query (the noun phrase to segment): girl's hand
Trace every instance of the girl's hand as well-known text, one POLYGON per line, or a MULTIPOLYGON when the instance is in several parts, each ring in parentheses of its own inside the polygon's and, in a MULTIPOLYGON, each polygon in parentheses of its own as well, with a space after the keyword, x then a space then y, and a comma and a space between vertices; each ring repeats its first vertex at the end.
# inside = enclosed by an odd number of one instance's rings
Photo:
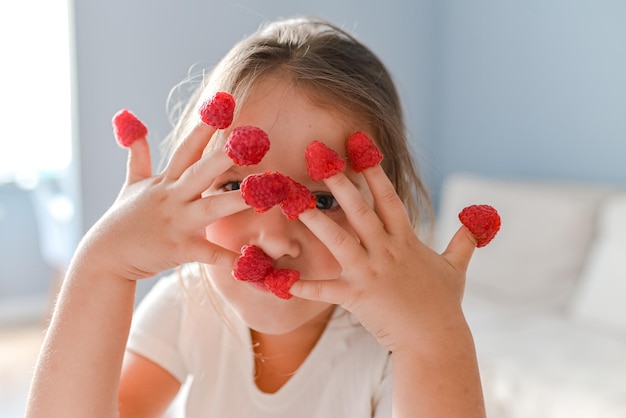
POLYGON ((247 208, 239 193, 227 193, 206 197, 201 196, 214 179, 234 164, 219 146, 203 155, 206 145, 215 132, 213 127, 200 123, 177 148, 164 171, 153 177, 149 147, 145 137, 136 141, 130 146, 126 181, 118 197, 112 206, 88 233, 79 247, 78 257, 89 261, 96 269, 129 279, 145 278, 187 262, 198 261, 203 263, 232 266, 238 255, 206 240, 204 232, 205 226, 222 217, 247 208))
POLYGON ((309 281, 301 280, 295 283, 290 290, 294 296, 338 304, 354 314, 368 331, 376 337, 381 345, 393 352, 399 348, 423 343, 425 339, 436 335, 443 329, 465 327, 465 322, 461 309, 466 270, 476 244, 474 237, 464 226, 460 228, 443 254, 438 254, 420 241, 411 225, 403 204, 381 167, 377 166, 362 171, 374 198, 375 211, 345 175, 340 173, 326 180, 327 185, 343 209, 355 233, 349 232, 318 210, 305 211, 299 218, 330 250, 343 268, 341 276, 334 280, 309 281))

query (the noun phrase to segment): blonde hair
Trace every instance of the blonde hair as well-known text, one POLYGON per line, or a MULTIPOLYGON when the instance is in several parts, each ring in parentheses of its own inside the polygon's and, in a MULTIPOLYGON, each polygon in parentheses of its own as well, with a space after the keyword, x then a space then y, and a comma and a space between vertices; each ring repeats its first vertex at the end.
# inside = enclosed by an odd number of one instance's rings
POLYGON ((174 127, 166 141, 170 153, 198 121, 198 109, 202 102, 218 91, 229 91, 235 98, 238 108, 243 104, 252 87, 265 77, 279 73, 304 91, 321 106, 327 106, 366 124, 374 139, 384 155, 382 166, 405 205, 413 225, 426 224, 432 221, 432 207, 425 187, 421 180, 416 166, 413 161, 400 101, 396 88, 388 71, 378 57, 357 39, 342 29, 320 18, 308 17, 296 17, 266 24, 253 34, 236 44, 199 85, 184 108, 177 108, 180 112, 174 127))

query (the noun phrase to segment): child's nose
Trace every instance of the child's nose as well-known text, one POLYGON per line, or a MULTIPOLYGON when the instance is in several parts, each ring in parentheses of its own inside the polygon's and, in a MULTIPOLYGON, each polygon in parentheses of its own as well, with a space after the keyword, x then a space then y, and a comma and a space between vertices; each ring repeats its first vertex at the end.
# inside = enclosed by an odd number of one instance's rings
POLYGON ((255 214, 254 219, 250 220, 254 223, 254 234, 250 243, 263 249, 263 251, 275 260, 285 256, 294 258, 300 255, 301 249, 301 244, 296 231, 298 227, 302 227, 302 224, 297 220, 290 220, 281 212, 280 208, 276 206, 266 212, 259 214, 255 214))

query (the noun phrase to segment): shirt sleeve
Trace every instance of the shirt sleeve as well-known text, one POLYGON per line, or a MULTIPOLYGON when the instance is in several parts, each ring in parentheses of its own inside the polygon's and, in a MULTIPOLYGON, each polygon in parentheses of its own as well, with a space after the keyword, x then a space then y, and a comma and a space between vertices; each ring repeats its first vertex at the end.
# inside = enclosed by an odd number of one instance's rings
POLYGON ((127 346, 127 350, 142 356, 154 362, 174 376, 182 384, 185 380, 188 372, 179 348, 183 302, 179 283, 176 274, 160 279, 140 303, 134 314, 127 346))

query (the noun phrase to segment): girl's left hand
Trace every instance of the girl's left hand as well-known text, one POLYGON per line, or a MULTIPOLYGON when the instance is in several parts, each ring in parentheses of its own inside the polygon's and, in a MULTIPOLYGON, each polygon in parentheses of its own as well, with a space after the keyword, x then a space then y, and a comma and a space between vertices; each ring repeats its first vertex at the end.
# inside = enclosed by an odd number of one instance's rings
POLYGON ((466 325, 461 308, 466 271, 476 243, 475 237, 462 225, 443 253, 439 254, 420 241, 407 215, 404 205, 381 167, 377 166, 362 171, 375 201, 373 209, 350 180, 342 172, 324 181, 343 209, 354 232, 348 231, 316 209, 305 211, 299 218, 329 249, 342 267, 342 273, 338 279, 316 281, 300 280, 292 286, 290 291, 294 296, 338 304, 354 314, 368 331, 376 337, 380 344, 390 351, 415 344, 437 334, 440 330, 466 325))

